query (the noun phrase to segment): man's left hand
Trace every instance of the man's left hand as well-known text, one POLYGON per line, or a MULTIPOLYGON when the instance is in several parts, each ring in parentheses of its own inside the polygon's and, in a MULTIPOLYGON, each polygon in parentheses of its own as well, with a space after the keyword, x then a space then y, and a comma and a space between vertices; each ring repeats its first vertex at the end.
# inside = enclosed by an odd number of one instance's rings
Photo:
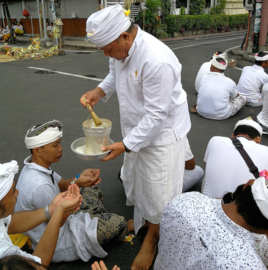
POLYGON ((124 142, 119 142, 115 143, 109 146, 104 147, 101 149, 103 152, 111 150, 111 152, 103 159, 101 160, 103 161, 107 161, 111 159, 114 159, 125 151, 125 147, 123 143, 124 142))
POLYGON ((99 178, 100 170, 98 169, 87 169, 83 171, 79 177, 75 182, 79 187, 93 187, 98 184, 100 183, 101 179, 99 178))

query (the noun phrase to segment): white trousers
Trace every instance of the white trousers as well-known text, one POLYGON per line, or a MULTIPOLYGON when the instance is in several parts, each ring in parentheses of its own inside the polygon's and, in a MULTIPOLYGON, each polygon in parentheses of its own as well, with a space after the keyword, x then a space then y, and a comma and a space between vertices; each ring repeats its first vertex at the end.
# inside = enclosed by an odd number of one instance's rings
POLYGON ((262 96, 263 106, 262 111, 258 114, 257 119, 259 123, 268 128, 268 84, 267 84, 263 86, 262 92, 262 96))
POLYGON ((184 171, 183 184, 183 191, 181 192, 185 192, 191 188, 195 185, 203 178, 204 174, 204 172, 202 168, 198 166, 195 166, 194 170, 186 170, 184 171))
POLYGON ((163 211, 166 205, 176 196, 182 193, 183 181, 185 162, 186 137, 169 145, 159 146, 149 146, 142 149, 138 152, 125 153, 123 166, 121 171, 121 175, 127 199, 126 204, 129 206, 134 205, 134 225, 136 234, 140 228, 144 224, 146 220, 154 224, 159 224, 161 220, 163 211))

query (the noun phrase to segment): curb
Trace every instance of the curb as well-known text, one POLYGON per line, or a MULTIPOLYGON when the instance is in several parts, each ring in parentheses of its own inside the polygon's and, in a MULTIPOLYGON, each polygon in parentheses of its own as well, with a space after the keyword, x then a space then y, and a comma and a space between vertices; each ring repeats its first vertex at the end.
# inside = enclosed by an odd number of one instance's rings
POLYGON ((177 41, 191 39, 201 38, 205 37, 209 37, 226 36, 231 34, 235 34, 244 33, 248 30, 244 29, 246 30, 238 31, 234 31, 222 33, 208 34, 194 35, 182 37, 170 38, 158 39, 165 43, 166 42, 173 41, 177 41))

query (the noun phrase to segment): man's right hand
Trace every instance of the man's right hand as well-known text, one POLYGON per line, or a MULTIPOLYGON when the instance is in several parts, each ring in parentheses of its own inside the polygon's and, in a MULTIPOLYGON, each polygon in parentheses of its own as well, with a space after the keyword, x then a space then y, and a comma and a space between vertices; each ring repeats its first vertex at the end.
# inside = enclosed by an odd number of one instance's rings
POLYGON ((83 97, 80 98, 80 102, 85 108, 87 103, 88 104, 92 107, 98 102, 100 98, 105 96, 106 95, 104 91, 99 87, 96 87, 95 89, 88 92, 81 96, 83 97), (86 105, 85 103, 83 100, 85 98, 86 98, 86 105))
POLYGON ((69 186, 67 191, 59 194, 55 197, 49 206, 49 212, 52 217, 53 213, 56 209, 61 211, 63 213, 61 214, 72 212, 79 210, 82 202, 82 197, 78 186, 74 184, 69 186))

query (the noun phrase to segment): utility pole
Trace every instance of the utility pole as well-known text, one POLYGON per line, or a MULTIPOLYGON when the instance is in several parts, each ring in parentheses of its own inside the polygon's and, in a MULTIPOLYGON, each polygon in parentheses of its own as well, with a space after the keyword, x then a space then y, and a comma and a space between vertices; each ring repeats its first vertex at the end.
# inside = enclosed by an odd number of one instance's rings
POLYGON ((261 19, 260 29, 259 38, 259 51, 267 51, 268 49, 268 0, 262 0, 262 4, 261 19))
POLYGON ((44 0, 41 0, 42 5, 42 9, 43 23, 44 33, 44 37, 39 41, 41 41, 41 45, 44 46, 46 46, 46 42, 52 41, 51 40, 47 35, 46 19, 45 12, 45 5, 44 0))
POLYGON ((7 23, 9 27, 10 32, 10 36, 9 41, 10 43, 14 43, 13 33, 13 29, 12 27, 10 15, 7 3, 5 0, 3 7, 4 7, 4 11, 6 15, 7 19, 7 23))

